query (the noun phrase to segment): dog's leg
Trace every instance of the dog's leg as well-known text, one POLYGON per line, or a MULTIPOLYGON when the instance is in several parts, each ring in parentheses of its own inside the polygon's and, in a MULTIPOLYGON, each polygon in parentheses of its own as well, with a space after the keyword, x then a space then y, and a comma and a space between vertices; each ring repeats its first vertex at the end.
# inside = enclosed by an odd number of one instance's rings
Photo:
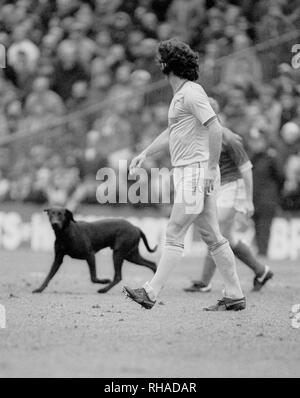
POLYGON ((145 259, 141 256, 137 247, 126 256, 126 260, 136 264, 145 266, 148 268, 149 268, 155 273, 157 267, 155 263, 146 259, 145 259))
POLYGON ((42 285, 37 289, 32 292, 35 293, 41 293, 48 285, 50 281, 54 276, 57 272, 61 265, 62 264, 64 255, 60 253, 56 253, 55 256, 55 258, 49 273, 42 285))
POLYGON ((98 290, 98 293, 105 293, 109 291, 110 289, 121 281, 122 277, 121 271, 124 258, 122 253, 118 252, 115 251, 113 254, 113 258, 114 268, 115 272, 114 279, 109 285, 104 288, 98 290))
POLYGON ((105 284, 113 282, 109 279, 98 279, 96 273, 96 268, 95 255, 94 253, 90 253, 86 260, 88 264, 90 272, 90 275, 92 283, 93 283, 105 284))

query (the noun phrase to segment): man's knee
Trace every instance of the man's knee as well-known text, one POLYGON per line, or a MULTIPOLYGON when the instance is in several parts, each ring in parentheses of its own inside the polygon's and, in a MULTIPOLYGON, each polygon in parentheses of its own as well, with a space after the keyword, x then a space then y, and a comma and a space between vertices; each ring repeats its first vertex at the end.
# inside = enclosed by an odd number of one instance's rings
POLYGON ((236 243, 236 238, 234 236, 233 230, 231 225, 229 224, 225 224, 227 225, 220 225, 220 231, 221 235, 229 241, 230 245, 236 243))
POLYGON ((211 246, 222 240, 224 238, 219 229, 209 229, 211 230, 200 229, 201 235, 204 242, 205 242, 207 246, 211 246))
POLYGON ((183 245, 186 230, 185 226, 183 226, 180 224, 173 221, 168 223, 166 234, 166 242, 182 243, 183 245))

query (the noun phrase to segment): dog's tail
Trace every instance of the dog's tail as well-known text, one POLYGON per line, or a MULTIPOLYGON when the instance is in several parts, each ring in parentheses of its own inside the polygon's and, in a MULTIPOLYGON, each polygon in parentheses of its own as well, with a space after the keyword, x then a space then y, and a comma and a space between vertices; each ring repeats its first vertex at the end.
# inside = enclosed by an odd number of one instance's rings
POLYGON ((144 233, 142 233, 144 232, 140 230, 141 237, 145 245, 145 246, 149 252, 153 253, 154 252, 157 250, 158 246, 155 246, 152 250, 149 245, 146 237, 144 233))

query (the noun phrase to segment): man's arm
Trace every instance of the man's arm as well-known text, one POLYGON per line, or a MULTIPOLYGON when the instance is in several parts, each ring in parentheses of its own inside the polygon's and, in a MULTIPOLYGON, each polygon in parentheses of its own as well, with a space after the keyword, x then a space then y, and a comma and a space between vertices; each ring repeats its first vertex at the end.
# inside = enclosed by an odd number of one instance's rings
POLYGON ((250 162, 251 161, 249 161, 239 168, 244 182, 246 194, 246 199, 247 203, 246 204, 246 208, 247 216, 251 217, 252 216, 254 212, 253 197, 253 179, 252 166, 250 162))
POLYGON ((134 169, 137 168, 141 167, 146 158, 152 156, 157 153, 165 149, 166 147, 169 143, 169 129, 166 129, 146 148, 138 155, 132 159, 129 169, 131 174, 134 173, 134 169))
POLYGON ((209 155, 208 172, 206 178, 205 187, 206 193, 210 194, 213 190, 218 174, 218 168, 219 162, 222 146, 222 127, 217 119, 215 119, 207 126, 209 137, 209 155))
POLYGON ((246 152, 241 138, 235 139, 236 134, 226 128, 223 130, 228 132, 227 133, 231 139, 227 141, 227 148, 233 161, 238 168, 240 172, 244 182, 246 194, 246 201, 245 208, 247 216, 251 217, 254 213, 253 198, 253 181, 252 164, 246 152))
POLYGON ((155 154, 164 150, 169 143, 169 130, 168 128, 162 132, 143 152, 141 153, 143 154, 147 157, 153 156, 155 154))
POLYGON ((214 168, 218 166, 222 147, 222 127, 217 119, 215 119, 207 126, 209 131, 209 168, 214 168))

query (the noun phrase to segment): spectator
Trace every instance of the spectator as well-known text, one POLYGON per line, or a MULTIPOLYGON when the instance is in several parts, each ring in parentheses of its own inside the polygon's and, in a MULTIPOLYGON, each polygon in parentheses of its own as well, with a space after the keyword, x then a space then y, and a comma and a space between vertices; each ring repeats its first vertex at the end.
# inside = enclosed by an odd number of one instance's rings
POLYGON ((77 81, 72 85, 71 95, 68 101, 67 102, 68 109, 69 109, 73 112, 77 110, 84 109, 88 104, 88 83, 85 81, 77 81))
POLYGON ((71 93, 73 84, 77 81, 88 81, 88 76, 86 72, 78 60, 78 51, 76 47, 73 42, 65 40, 61 43, 58 49, 58 61, 55 66, 54 89, 62 98, 64 101, 70 98, 71 93))
POLYGON ((222 72, 222 81, 226 83, 237 83, 246 84, 255 81, 257 85, 261 82, 262 78, 262 71, 260 62, 255 53, 250 47, 250 41, 248 37, 244 34, 239 34, 233 38, 233 51, 235 55, 231 56, 225 64, 224 68, 222 72))
POLYGON ((86 27, 82 22, 76 22, 72 25, 69 37, 70 41, 72 41, 77 50, 78 59, 88 73, 90 63, 96 53, 97 49, 95 42, 87 36, 86 27))
POLYGON ((275 99, 275 88, 270 85, 265 85, 260 89, 259 96, 259 105, 261 113, 265 116, 268 124, 269 124, 272 136, 272 139, 277 138, 277 134, 276 134, 279 130, 281 123, 282 111, 282 107, 279 101, 275 99))
POLYGON ((280 97, 280 101, 282 108, 281 116, 280 125, 281 126, 296 117, 297 113, 296 108, 296 104, 295 97, 292 95, 287 93, 283 93, 280 97))
POLYGON ((20 49, 15 55, 17 61, 11 64, 9 62, 8 65, 10 68, 8 72, 8 76, 14 85, 20 90, 22 99, 26 98, 31 89, 32 85, 35 75, 36 69, 31 65, 28 53, 20 49))
POLYGON ((294 78, 293 77, 293 73, 292 69, 290 65, 286 63, 283 63, 278 66, 277 73, 277 75, 273 82, 273 84, 276 90, 276 94, 279 98, 281 94, 288 94, 293 95, 297 94, 294 78))
MULTIPOLYGON (((95 179, 93 174, 98 167, 117 163, 120 156, 125 158, 165 128, 167 105, 173 93, 163 88, 144 94, 147 85, 161 78, 161 73, 155 62, 157 42, 177 35, 187 41, 200 52, 201 82, 209 93, 217 96, 224 111, 221 119, 251 145, 251 134, 264 135, 268 150, 273 148, 284 165, 285 189, 281 192, 283 207, 296 209, 300 204, 297 200, 299 145, 296 132, 300 125, 299 73, 290 67, 290 46, 268 42, 257 51, 251 45, 296 29, 299 16, 299 4, 295 1, 259 1, 252 2, 188 0, 97 0, 93 2, 80 0, 35 1, 31 0, 13 2, 4 0, 0 9, 0 40, 8 49, 8 67, 0 71, 0 142, 17 132, 36 131, 44 134, 34 134, 32 139, 16 141, 5 162, 0 161, 0 173, 4 181, 1 199, 32 200, 42 202, 48 199, 64 203, 67 195, 73 195, 73 187, 61 179, 69 179, 84 188, 86 201, 95 201, 95 179), (45 118, 60 116, 66 112, 70 114, 66 123, 54 129, 49 127, 45 118), (96 131, 94 139, 90 138, 89 131, 96 131), (54 153, 61 160, 53 162, 54 153), (80 171, 78 183, 75 170, 80 171), (53 190, 49 194, 48 185, 53 190)), ((147 165, 151 167, 168 163, 168 153, 164 153, 147 165)), ((271 161, 267 156, 266 165, 271 161)))
POLYGON ((16 99, 10 102, 9 102, 5 108, 5 115, 3 129, 6 135, 7 134, 13 134, 14 132, 19 130, 19 129, 22 125, 23 117, 22 119, 23 114, 22 113, 22 105, 20 101, 16 99))
POLYGON ((65 106, 62 100, 58 94, 49 89, 49 80, 45 77, 39 77, 34 80, 33 85, 33 90, 28 96, 25 103, 25 110, 28 116, 40 118, 41 117, 46 118, 52 116, 58 116, 62 115, 65 111, 65 106))
POLYGON ((26 66, 28 70, 32 72, 36 70, 36 69, 40 54, 38 47, 30 40, 26 38, 26 31, 23 26, 18 26, 14 31, 12 39, 13 39, 13 43, 9 46, 7 54, 7 58, 8 64, 14 68, 18 68, 20 61, 20 54, 22 58, 26 60, 26 66))
POLYGON ((246 137, 249 133, 251 126, 251 119, 249 113, 249 108, 245 94, 243 89, 236 87, 227 87, 226 97, 225 100, 226 102, 223 110, 227 126, 241 136, 246 137))
POLYGON ((191 33, 199 24, 203 23, 204 15, 205 15, 204 8, 204 0, 174 0, 171 5, 168 12, 168 17, 172 25, 173 31, 181 40, 189 42, 192 38, 191 33))
POLYGON ((248 145, 252 154, 251 159, 253 166, 253 199, 255 210, 254 217, 253 215, 256 233, 256 238, 258 249, 258 253, 263 256, 267 256, 270 233, 272 222, 280 202, 280 192, 283 186, 284 180, 282 170, 282 166, 278 164, 276 153, 272 151, 268 151, 266 137, 262 134, 258 132, 249 138, 248 145))

